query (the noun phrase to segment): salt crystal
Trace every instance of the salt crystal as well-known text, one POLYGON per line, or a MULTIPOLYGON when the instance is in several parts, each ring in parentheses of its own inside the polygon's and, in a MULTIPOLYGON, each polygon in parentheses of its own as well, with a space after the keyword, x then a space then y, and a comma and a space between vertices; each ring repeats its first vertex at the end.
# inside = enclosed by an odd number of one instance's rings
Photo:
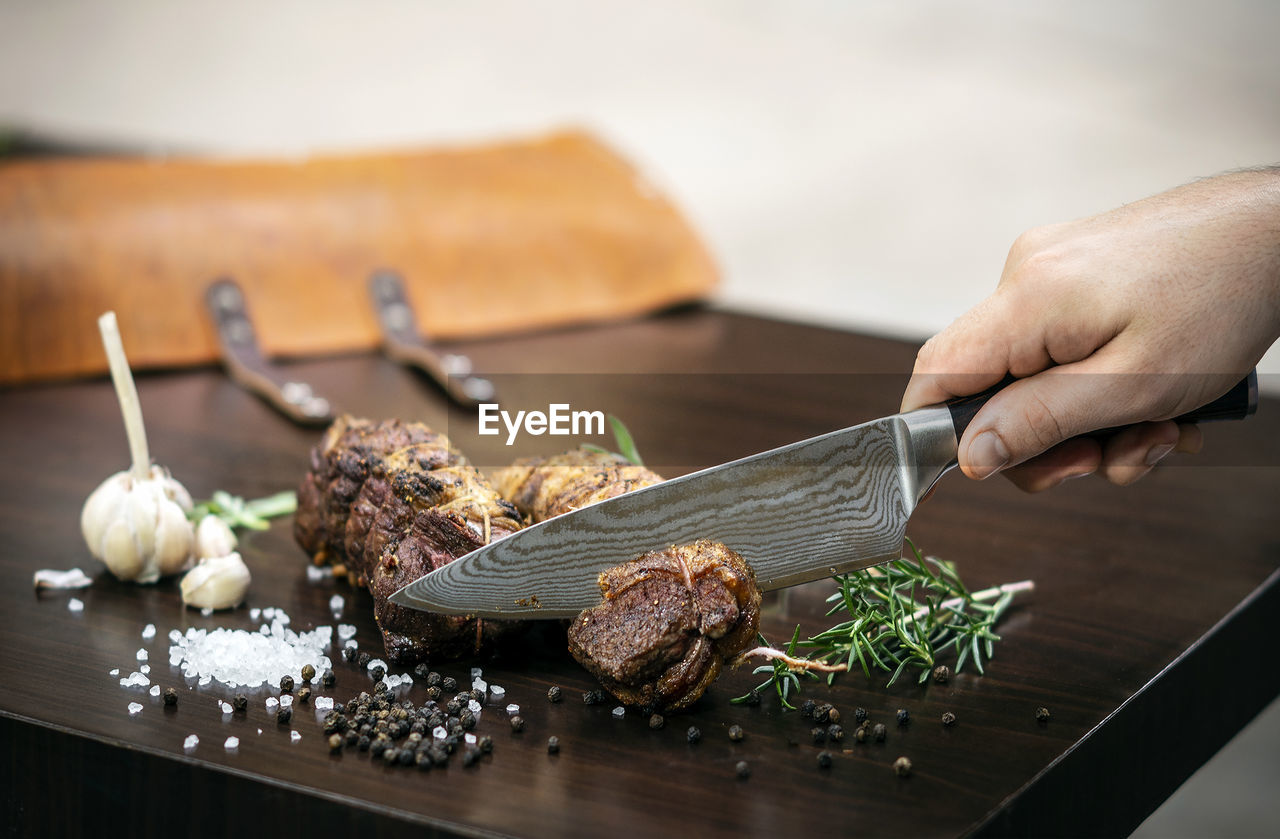
POLYGON ((109 671, 109 675, 113 677, 118 677, 120 672, 120 668, 115 668, 109 671))
MULTIPOLYGON (((274 696, 269 696, 265 701, 265 705, 268 710, 272 710, 276 708, 279 704, 279 700, 274 696)), ((319 704, 317 700, 317 705, 319 704)))
POLYGON ((473 681, 482 677, 482 668, 476 667, 472 667, 470 670, 470 676, 473 681))
POLYGON ((481 692, 482 694, 486 692, 488 688, 488 684, 482 679, 475 679, 472 683, 472 689, 481 692))
POLYGON ((376 658, 369 661, 366 669, 371 671, 376 667, 381 667, 385 673, 387 670, 387 665, 385 661, 376 658))
POLYGON ((612 714, 614 718, 620 719, 624 717, 625 713, 625 708, 622 706, 618 706, 613 709, 612 714))
POLYGON ((176 629, 170 631, 168 636, 171 643, 176 644, 181 643, 184 637, 183 634, 176 629))
POLYGON ((228 751, 233 751, 237 750, 240 742, 238 737, 229 736, 224 743, 224 749, 228 751))
POLYGON ((312 565, 307 567, 307 577, 308 581, 314 583, 321 582, 333 576, 333 571, 332 567, 326 566, 316 566, 312 565))
POLYGON ((201 616, 208 617, 212 615, 214 611, 211 607, 206 607, 201 609, 201 616))
POLYGON ((257 729, 257 734, 260 735, 262 734, 262 729, 260 728, 257 729))
POLYGON ((140 648, 136 653, 136 657, 137 661, 144 662, 148 660, 149 656, 148 651, 144 648, 140 648))
POLYGON ((144 628, 141 634, 142 640, 152 640, 156 635, 157 630, 153 623, 149 623, 144 628))
POLYGON ((249 611, 250 620, 256 623, 260 618, 262 609, 258 608, 251 608, 249 611))
POLYGON ((219 704, 221 711, 223 715, 230 715, 233 711, 232 706, 228 703, 222 700, 219 704))
POLYGON ((384 683, 389 690, 395 690, 401 683, 400 677, 393 674, 386 674, 383 679, 384 683))
POLYGON ((477 741, 477 736, 469 732, 464 734, 464 741, 469 745, 475 745, 477 741))
POLYGON ((296 743, 300 741, 301 737, 300 733, 295 730, 291 730, 290 737, 292 743, 296 743))
POLYGON ((520 705, 512 703, 506 706, 506 710, 509 715, 514 715, 518 714, 520 710, 520 705))
POLYGON ((410 675, 406 673, 399 676, 399 680, 402 685, 411 685, 415 682, 410 675))
POLYGON ((172 666, 180 667, 187 678, 199 678, 202 685, 214 679, 229 686, 254 688, 278 683, 285 674, 295 677, 308 663, 321 673, 333 665, 327 654, 332 638, 332 627, 321 627, 309 632, 297 633, 287 628, 289 617, 281 609, 271 607, 271 625, 265 625, 257 632, 222 628, 202 629, 190 628, 185 635, 179 635, 169 650, 169 661, 172 666))
POLYGON ((140 672, 145 675, 149 675, 151 669, 149 664, 143 664, 140 668, 140 672))
MULTIPOLYGON (((267 607, 267 608, 260 610, 261 617, 265 620, 271 620, 275 616, 276 612, 275 607, 267 607)), ((258 618, 254 618, 255 621, 258 618)))
POLYGON ((357 628, 355 625, 345 624, 339 624, 338 629, 338 636, 340 640, 347 640, 353 638, 357 632, 357 628))
POLYGON ((67 607, 70 611, 78 613, 83 611, 84 607, 84 603, 80 599, 72 597, 68 602, 68 606, 67 607))
POLYGON ((473 714, 481 712, 481 704, 477 700, 471 699, 468 703, 468 708, 473 714))
POLYGON ((183 745, 183 749, 188 753, 195 750, 199 742, 198 735, 192 734, 185 738, 183 745))
POLYGON ((357 641, 353 639, 349 639, 344 643, 344 648, 357 649, 360 647, 357 641))
POLYGON ((159 697, 161 692, 159 685, 153 685, 149 691, 149 695, 153 697, 159 697))
POLYGON ((316 697, 314 700, 314 706, 317 711, 328 711, 333 709, 334 705, 334 699, 331 697, 316 697))
POLYGON ((329 601, 329 606, 332 613, 337 617, 341 616, 345 602, 344 598, 340 595, 334 594, 329 601))
POLYGON ((442 726, 437 726, 432 729, 432 735, 434 739, 441 740, 446 739, 448 735, 447 730, 442 726))
POLYGON ((280 697, 279 702, 281 708, 288 708, 292 706, 293 702, 293 695, 285 694, 280 697))
POLYGON ((142 711, 144 707, 139 703, 133 702, 128 704, 128 708, 129 714, 132 716, 136 715, 142 711))
POLYGON ((199 678, 198 683, 199 686, 205 686, 209 684, 212 680, 212 675, 204 675, 199 678))
POLYGON ((505 690, 503 687, 496 685, 491 685, 489 689, 491 698, 495 700, 501 700, 505 695, 505 690))

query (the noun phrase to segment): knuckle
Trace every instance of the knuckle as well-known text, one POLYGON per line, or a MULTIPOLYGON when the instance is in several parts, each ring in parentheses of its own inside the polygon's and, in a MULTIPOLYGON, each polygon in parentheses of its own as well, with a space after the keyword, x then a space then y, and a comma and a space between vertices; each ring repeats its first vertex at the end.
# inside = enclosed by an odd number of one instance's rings
POLYGON ((1035 449, 1031 454, 1038 454, 1067 439, 1062 419, 1058 411, 1039 394, 1032 392, 1022 405, 1022 417, 1023 423, 1028 432, 1028 442, 1032 443, 1035 449))

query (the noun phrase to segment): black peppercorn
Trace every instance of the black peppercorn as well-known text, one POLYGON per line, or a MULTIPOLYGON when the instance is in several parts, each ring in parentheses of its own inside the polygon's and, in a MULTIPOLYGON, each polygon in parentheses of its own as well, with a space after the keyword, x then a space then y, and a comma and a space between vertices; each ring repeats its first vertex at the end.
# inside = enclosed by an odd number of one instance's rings
POLYGON ((510 717, 510 722, 511 730, 515 733, 523 732, 525 725, 524 719, 518 715, 510 717))
POLYGON ((547 745, 547 750, 549 754, 558 754, 560 749, 560 742, 558 736, 552 736, 548 738, 547 745))
POLYGON ((367 652, 359 652, 356 659, 357 666, 364 670, 368 665, 372 658, 367 652))
POLYGON ((311 688, 307 686, 304 686, 297 691, 296 699, 298 703, 305 704, 309 701, 312 694, 311 688))
POLYGON ((912 763, 908 757, 900 756, 893 762, 893 769, 898 776, 902 777, 906 777, 910 775, 912 770, 912 763))
POLYGON ((371 744, 371 738, 366 734, 361 734, 358 739, 357 744, 358 751, 369 751, 371 744))
POLYGON ((281 678, 279 685, 280 689, 283 693, 292 693, 294 686, 294 680, 290 675, 286 675, 281 678))
POLYGON ((463 767, 470 767, 476 764, 482 755, 479 749, 473 747, 469 747, 463 752, 463 767))
POLYGON ((686 733, 686 739, 689 744, 695 744, 699 742, 701 738, 701 730, 695 726, 690 726, 686 733))
POLYGON ((816 708, 816 703, 812 700, 805 700, 802 704, 800 709, 802 716, 806 719, 812 719, 816 708))
POLYGON ((816 726, 811 729, 811 736, 812 740, 815 745, 821 745, 825 743, 827 738, 827 733, 826 729, 820 726, 816 726))
POLYGON ((493 741, 491 736, 485 735, 478 738, 478 746, 481 751, 486 754, 492 753, 494 746, 493 741))
POLYGON ((817 757, 817 761, 820 768, 827 769, 831 767, 832 763, 832 756, 830 752, 826 751, 821 751, 817 757))
POLYGON ((333 687, 336 681, 335 675, 332 669, 326 668, 321 677, 322 684, 326 687, 333 687))
POLYGON ((445 707, 448 714, 452 716, 456 716, 461 712, 462 704, 456 699, 450 699, 445 707))
POLYGON ((335 733, 328 738, 328 746, 330 751, 335 753, 341 750, 343 743, 343 739, 341 735, 335 733))
POLYGON ((444 677, 441 682, 441 688, 446 693, 453 693, 457 691, 457 680, 453 677, 444 677))
POLYGON ((664 717, 660 714, 654 713, 649 717, 649 727, 656 730, 664 727, 665 723, 664 717))
POLYGON ((746 780, 745 779, 749 778, 751 773, 749 764, 745 761, 740 761, 735 765, 735 770, 738 778, 746 780))
POLYGON ((414 757, 414 765, 420 770, 426 771, 431 769, 432 765, 432 761, 428 752, 424 751, 418 751, 414 757))
POLYGON ((827 736, 830 741, 834 743, 842 742, 844 737, 844 730, 839 724, 830 724, 827 729, 827 736))
POLYGON ((604 701, 604 696, 602 691, 598 690, 591 690, 583 693, 582 697, 584 705, 594 705, 599 704, 604 701))
POLYGON ((369 751, 375 759, 381 757, 382 755, 390 745, 390 740, 380 736, 372 740, 369 751))
POLYGON ((477 723, 474 713, 468 709, 462 712, 459 718, 464 731, 469 731, 474 729, 477 723))
POLYGON ((316 674, 316 668, 311 664, 305 664, 301 669, 300 674, 303 682, 310 683, 314 678, 316 674))
POLYGON ((414 760, 415 754, 413 750, 408 748, 399 749, 398 756, 398 763, 404 766, 408 766, 412 764, 414 760))
POLYGON ((387 765, 394 765, 399 761, 400 755, 400 750, 394 747, 387 747, 382 754, 382 758, 387 765))
POLYGON ((425 662, 416 665, 412 671, 415 679, 424 681, 428 679, 431 671, 425 662))
POLYGON ((374 690, 375 694, 380 694, 389 693, 389 689, 384 681, 377 681, 374 686, 374 690))
POLYGON ((884 725, 878 723, 874 725, 872 732, 872 737, 877 742, 885 742, 887 731, 884 725))
POLYGON ((760 692, 753 687, 745 697, 744 705, 745 704, 752 707, 759 706, 761 702, 760 692))
POLYGON ((949 667, 945 665, 937 665, 932 672, 932 677, 935 682, 940 684, 944 684, 948 682, 951 676, 951 672, 949 667))
MULTIPOLYGON (((165 705, 171 707, 176 705, 178 696, 175 688, 169 687, 164 690, 163 699, 165 705)), ((243 708, 237 708, 237 710, 243 710, 243 708)), ((240 698, 244 695, 241 695, 236 698, 240 698)))
POLYGON ((349 663, 355 663, 359 654, 357 647, 349 646, 343 649, 342 654, 342 658, 349 663))
POLYGON ((907 726, 910 722, 910 715, 908 709, 898 709, 896 713, 896 718, 898 726, 907 726))
POLYGON ((434 745, 428 748, 427 752, 431 758, 433 764, 437 766, 443 766, 448 762, 449 756, 449 750, 438 745, 434 745))
POLYGON ((728 732, 728 736, 731 741, 738 742, 744 739, 745 733, 741 727, 741 726, 735 724, 729 727, 728 732))
POLYGON ((547 690, 547 698, 552 703, 559 703, 562 699, 562 692, 560 686, 554 685, 547 690))
POLYGON ((440 687, 442 683, 443 679, 442 675, 435 671, 430 671, 427 676, 426 681, 426 685, 429 687, 440 687))
POLYGON ((857 707, 854 712, 855 721, 860 724, 866 722, 867 718, 867 712, 865 708, 857 707))
POLYGON ((956 715, 950 711, 945 711, 941 717, 941 721, 944 726, 951 726, 955 724, 956 720, 956 715))
POLYGON ((869 725, 865 722, 858 726, 854 733, 855 741, 859 743, 863 743, 866 742, 869 732, 869 725))
POLYGON ((353 729, 348 729, 345 735, 344 740, 345 745, 349 748, 357 745, 359 741, 359 734, 353 729))
POLYGON ((1051 717, 1050 711, 1045 707, 1039 707, 1036 711, 1035 716, 1037 721, 1043 724, 1048 722, 1051 717))
POLYGON ((292 707, 282 707, 278 709, 276 716, 277 718, 277 723, 282 725, 290 723, 292 716, 292 707))
POLYGON ((429 686, 426 690, 427 695, 430 700, 434 701, 439 699, 441 695, 441 689, 437 686, 429 686))
POLYGON ((834 707, 829 704, 823 703, 815 707, 811 718, 817 723, 822 724, 829 722, 829 716, 834 707))
POLYGON ((368 672, 372 680, 376 682, 382 680, 386 673, 386 669, 380 665, 377 665, 368 670, 368 672))

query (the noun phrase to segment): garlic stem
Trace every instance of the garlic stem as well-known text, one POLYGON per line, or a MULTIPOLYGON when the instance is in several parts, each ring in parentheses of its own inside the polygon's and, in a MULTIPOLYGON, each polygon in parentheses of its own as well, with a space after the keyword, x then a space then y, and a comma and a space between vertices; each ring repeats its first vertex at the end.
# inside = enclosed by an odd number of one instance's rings
POLYGON ((150 475, 150 461, 144 422, 134 381, 127 361, 114 312, 108 311, 99 318, 98 323, 107 357, 114 386, 121 410, 132 458, 132 471, 136 480, 146 480, 150 475))

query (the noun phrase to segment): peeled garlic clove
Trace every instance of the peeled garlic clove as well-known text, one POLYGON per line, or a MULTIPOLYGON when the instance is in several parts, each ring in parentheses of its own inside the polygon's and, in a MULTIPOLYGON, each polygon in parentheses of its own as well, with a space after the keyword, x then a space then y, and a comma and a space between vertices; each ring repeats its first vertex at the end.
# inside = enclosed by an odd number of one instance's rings
POLYGON ((195 533, 195 553, 198 558, 219 557, 231 554, 237 548, 237 539, 230 526, 220 518, 214 515, 206 515, 197 525, 195 533))
POLYGON ((220 609, 233 608, 243 601, 250 582, 250 572, 238 553, 234 552, 226 556, 202 559, 182 580, 180 586, 183 601, 186 605, 198 608, 220 609))

